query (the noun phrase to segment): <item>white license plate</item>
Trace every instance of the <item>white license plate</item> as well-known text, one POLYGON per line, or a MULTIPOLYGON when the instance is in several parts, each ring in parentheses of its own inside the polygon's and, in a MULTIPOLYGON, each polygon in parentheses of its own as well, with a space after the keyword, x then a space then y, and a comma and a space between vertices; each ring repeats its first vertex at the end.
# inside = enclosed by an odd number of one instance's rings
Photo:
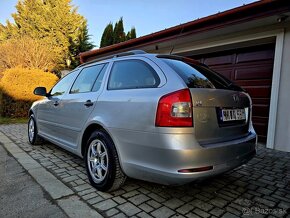
POLYGON ((246 109, 222 109, 222 120, 225 121, 231 121, 244 120, 246 119, 245 110, 246 109))

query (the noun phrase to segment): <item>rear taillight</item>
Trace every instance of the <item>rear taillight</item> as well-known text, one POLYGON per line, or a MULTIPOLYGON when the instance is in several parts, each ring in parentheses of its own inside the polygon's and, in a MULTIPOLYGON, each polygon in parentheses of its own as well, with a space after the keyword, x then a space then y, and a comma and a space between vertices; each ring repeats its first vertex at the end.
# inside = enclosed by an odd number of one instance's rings
POLYGON ((190 93, 189 89, 184 89, 166 95, 160 98, 158 105, 155 125, 161 127, 189 127, 193 126, 192 113, 192 102, 190 93))

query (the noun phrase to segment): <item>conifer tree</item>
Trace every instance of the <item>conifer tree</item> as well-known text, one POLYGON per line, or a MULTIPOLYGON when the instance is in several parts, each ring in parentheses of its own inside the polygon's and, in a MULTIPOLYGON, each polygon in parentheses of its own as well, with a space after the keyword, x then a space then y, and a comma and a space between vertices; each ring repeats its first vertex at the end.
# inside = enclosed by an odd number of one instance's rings
POLYGON ((131 31, 128 31, 126 35, 126 41, 131 39, 131 31))
POLYGON ((104 30, 103 34, 102 35, 100 46, 100 47, 104 47, 110 45, 114 44, 113 43, 113 27, 112 23, 109 23, 104 30))
POLYGON ((115 23, 114 31, 113 42, 114 44, 119 43, 125 41, 125 36, 123 24, 123 18, 121 17, 119 21, 115 23))
POLYGON ((136 38, 136 31, 135 27, 132 27, 130 33, 130 39, 132 39, 136 38))
POLYGON ((88 51, 94 48, 94 44, 91 42, 90 41, 90 36, 88 32, 87 21, 85 20, 80 29, 80 33, 75 42, 71 37, 69 40, 70 43, 69 50, 71 54, 71 68, 74 68, 80 64, 79 59, 77 56, 82 52, 88 51))
POLYGON ((127 40, 129 40, 133 38, 136 38, 136 31, 134 27, 129 31, 128 30, 127 35, 124 31, 123 20, 122 16, 119 21, 115 23, 114 28, 112 23, 109 23, 104 30, 101 40, 100 47, 103 47, 118 43, 123 42, 127 40))

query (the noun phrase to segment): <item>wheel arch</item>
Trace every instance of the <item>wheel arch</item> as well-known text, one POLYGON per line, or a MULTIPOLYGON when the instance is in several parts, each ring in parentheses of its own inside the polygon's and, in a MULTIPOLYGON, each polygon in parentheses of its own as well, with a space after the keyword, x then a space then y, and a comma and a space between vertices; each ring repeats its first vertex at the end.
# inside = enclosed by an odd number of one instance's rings
POLYGON ((32 109, 30 109, 28 113, 28 117, 29 117, 33 114, 34 116, 34 113, 32 109))
POLYGON ((103 127, 104 126, 98 123, 92 123, 88 125, 83 133, 81 140, 81 153, 82 157, 84 156, 86 147, 86 142, 89 138, 93 131, 98 130, 102 130, 110 137, 114 144, 120 163, 120 164, 122 167, 122 163, 120 154, 119 150, 117 146, 114 138, 107 129, 103 127))

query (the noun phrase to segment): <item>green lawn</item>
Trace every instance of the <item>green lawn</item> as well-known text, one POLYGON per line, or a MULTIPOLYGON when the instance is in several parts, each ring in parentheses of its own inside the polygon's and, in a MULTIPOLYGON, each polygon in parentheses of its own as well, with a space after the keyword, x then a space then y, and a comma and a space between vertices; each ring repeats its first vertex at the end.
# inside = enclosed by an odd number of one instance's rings
POLYGON ((5 124, 20 123, 26 123, 28 122, 28 118, 12 118, 4 117, 0 117, 0 124, 5 124))

